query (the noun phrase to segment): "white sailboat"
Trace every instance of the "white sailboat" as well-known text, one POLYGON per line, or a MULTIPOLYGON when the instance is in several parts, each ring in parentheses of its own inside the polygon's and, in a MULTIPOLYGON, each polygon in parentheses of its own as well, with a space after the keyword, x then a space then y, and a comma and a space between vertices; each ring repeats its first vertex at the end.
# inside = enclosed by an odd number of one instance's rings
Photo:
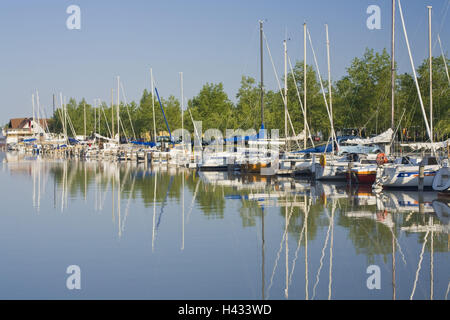
POLYGON ((409 163, 398 163, 386 164, 379 168, 377 172, 377 178, 373 187, 381 186, 385 188, 405 187, 412 188, 419 188, 419 180, 421 168, 423 166, 423 187, 431 187, 435 176, 440 167, 437 162, 437 157, 429 156, 424 158, 420 162, 420 159, 409 159, 409 163))
MULTIPOLYGON (((374 189, 379 189, 385 187, 411 187, 415 188, 424 187, 432 187, 433 181, 436 174, 440 167, 437 156, 429 156, 424 158, 419 162, 409 161, 408 163, 392 164, 385 164, 378 170, 376 182, 374 184, 374 189), (423 169, 423 178, 421 176, 423 169)), ((432 118, 430 118, 431 125, 429 125, 422 98, 411 52, 401 5, 400 1, 398 1, 399 9, 404 33, 412 70, 421 108, 422 113, 430 142, 429 144, 420 144, 420 148, 430 148, 433 154, 436 154, 436 145, 433 141, 432 118)), ((432 115, 432 90, 430 90, 430 115, 432 115)), ((429 39, 430 51, 430 61, 431 59, 431 38, 429 39)), ((429 31, 431 34, 431 20, 429 20, 429 31)), ((431 84, 431 77, 430 80, 430 89, 432 89, 431 84)), ((430 14, 428 19, 431 19, 430 14)), ((431 64, 430 71, 431 73, 431 64)))

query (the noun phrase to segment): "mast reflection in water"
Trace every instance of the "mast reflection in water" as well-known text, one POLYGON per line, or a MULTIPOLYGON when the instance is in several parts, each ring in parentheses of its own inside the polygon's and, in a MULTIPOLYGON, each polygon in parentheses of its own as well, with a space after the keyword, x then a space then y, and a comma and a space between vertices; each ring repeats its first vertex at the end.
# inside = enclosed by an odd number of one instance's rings
POLYGON ((283 177, 268 178, 255 175, 242 176, 225 172, 202 172, 170 167, 150 167, 143 164, 86 162, 43 159, 3 153, 0 174, 1 184, 0 263, 0 298, 5 299, 318 299, 447 299, 449 294, 450 267, 449 260, 449 201, 432 192, 384 191, 379 195, 372 194, 370 186, 350 189, 346 184, 328 184, 283 177), (82 277, 82 290, 66 290, 66 268, 70 265, 80 265, 82 277), (381 272, 381 289, 368 290, 367 280, 370 275, 366 271, 370 265, 379 265, 381 272))

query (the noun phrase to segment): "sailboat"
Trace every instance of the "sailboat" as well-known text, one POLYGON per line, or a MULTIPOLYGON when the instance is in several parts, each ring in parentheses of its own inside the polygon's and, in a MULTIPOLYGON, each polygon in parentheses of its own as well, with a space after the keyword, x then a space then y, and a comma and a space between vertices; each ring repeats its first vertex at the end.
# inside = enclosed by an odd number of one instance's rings
POLYGON ((324 153, 320 155, 320 160, 317 164, 314 159, 311 163, 311 171, 315 179, 320 180, 344 180, 348 169, 348 164, 350 160, 347 156, 336 159, 335 156, 335 148, 338 152, 338 147, 336 134, 334 130, 333 116, 331 83, 330 62, 330 46, 328 34, 328 25, 325 25, 326 29, 327 60, 328 64, 328 82, 329 104, 325 95, 325 91, 323 85, 321 76, 311 38, 309 31, 308 32, 308 36, 313 55, 316 68, 324 100, 330 123, 331 135, 329 141, 331 148, 331 154, 327 155, 329 144, 324 148, 324 153))
MULTIPOLYGON (((424 157, 415 161, 407 161, 397 162, 392 164, 388 163, 380 167, 377 173, 377 178, 374 184, 375 189, 394 187, 410 187, 417 188, 432 187, 433 181, 437 171, 440 169, 439 160, 435 155, 424 157)), ((430 120, 431 126, 429 125, 422 98, 412 57, 401 5, 400 0, 398 2, 400 14, 407 47, 409 55, 412 70, 421 108, 429 139, 431 143, 429 145, 434 155, 436 146, 433 142, 432 121, 432 117, 430 120)), ((431 14, 429 14, 429 58, 431 62, 431 14)), ((432 114, 432 89, 430 80, 430 114, 432 114)), ((430 63, 430 74, 432 72, 430 63)))
POLYGON ((248 148, 244 148, 243 150, 238 150, 237 162, 240 163, 240 168, 241 172, 250 173, 260 173, 264 174, 264 169, 271 166, 271 159, 268 155, 265 148, 259 148, 263 145, 268 148, 269 143, 265 139, 264 114, 264 95, 263 50, 263 21, 259 20, 260 40, 260 95, 261 117, 261 125, 259 133, 256 136, 248 137, 248 148))
POLYGON ((183 79, 183 74, 184 73, 180 72, 181 104, 181 108, 182 136, 180 142, 174 144, 173 148, 170 149, 169 154, 170 158, 169 165, 181 166, 182 167, 187 167, 190 161, 191 151, 191 146, 189 142, 191 140, 185 135, 184 128, 184 102, 183 79))

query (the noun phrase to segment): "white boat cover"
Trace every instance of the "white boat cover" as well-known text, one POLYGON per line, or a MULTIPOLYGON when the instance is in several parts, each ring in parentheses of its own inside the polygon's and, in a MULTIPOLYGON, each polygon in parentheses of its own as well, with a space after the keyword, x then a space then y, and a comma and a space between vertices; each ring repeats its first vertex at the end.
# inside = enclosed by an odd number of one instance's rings
POLYGON ((303 140, 305 137, 305 130, 304 130, 301 132, 296 136, 291 136, 286 138, 288 139, 284 138, 279 139, 281 140, 288 141, 294 141, 303 140))
POLYGON ((379 135, 376 136, 371 138, 362 139, 358 138, 354 139, 350 139, 344 142, 348 143, 360 145, 372 144, 383 143, 390 143, 392 139, 394 131, 390 128, 389 129, 379 135))
POLYGON ((117 133, 116 135, 116 139, 112 139, 107 137, 105 137, 99 134, 96 133, 94 134, 96 138, 102 139, 112 142, 117 142, 118 140, 117 133))
POLYGON ((417 143, 401 144, 401 146, 410 148, 413 150, 431 150, 434 146, 434 150, 439 150, 437 149, 445 148, 448 146, 450 139, 449 140, 440 142, 430 143, 417 143))

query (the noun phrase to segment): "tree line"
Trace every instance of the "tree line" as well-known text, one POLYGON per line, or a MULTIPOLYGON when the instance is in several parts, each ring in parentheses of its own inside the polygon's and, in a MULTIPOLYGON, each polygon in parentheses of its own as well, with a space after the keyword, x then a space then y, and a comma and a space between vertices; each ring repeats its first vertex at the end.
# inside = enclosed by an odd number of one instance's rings
MULTIPOLYGON (((343 77, 332 83, 333 113, 334 125, 337 131, 346 128, 353 128, 368 135, 374 135, 382 132, 391 126, 391 65, 390 56, 385 49, 379 52, 367 48, 362 57, 355 57, 343 77)), ((195 97, 189 100, 184 115, 184 127, 192 133, 195 129, 191 120, 202 121, 202 129, 217 128, 225 134, 225 129, 259 129, 261 125, 260 86, 256 79, 248 76, 242 76, 241 85, 236 95, 236 103, 232 102, 224 90, 222 83, 206 83, 195 97)), ((427 140, 425 125, 413 77, 410 73, 396 74, 395 88, 395 124, 403 140, 427 140)), ((67 110, 77 135, 84 135, 85 113, 87 136, 95 131, 101 135, 110 136, 112 128, 112 118, 116 116, 116 111, 112 115, 112 107, 105 102, 95 108, 83 99, 78 102, 72 97, 67 104, 67 110)), ((139 102, 133 101, 127 104, 120 103, 121 135, 125 134, 130 139, 151 140, 153 131, 153 120, 152 93, 145 89, 139 102)), ((433 122, 435 141, 448 138, 450 134, 450 88, 443 59, 439 56, 433 58, 433 122)), ((313 135, 321 134, 326 139, 330 134, 330 124, 317 73, 311 65, 307 65, 307 120, 313 135)), ((292 75, 288 73, 287 88, 288 108, 293 127, 297 134, 303 130, 304 121, 299 99, 303 100, 303 88, 304 82, 303 61, 297 61, 293 69, 295 84, 292 75)), ((280 136, 284 136, 284 104, 282 96, 278 90, 270 90, 264 87, 264 122, 266 129, 280 129, 280 136)), ((181 128, 182 119, 180 101, 172 95, 161 100, 168 123, 171 130, 181 128)), ((417 69, 418 80, 425 109, 429 118, 429 62, 426 58, 417 69)), ((167 131, 164 119, 156 95, 154 102, 156 133, 167 131)), ((51 132, 62 132, 61 110, 57 109, 53 115, 50 127, 51 132)), ((325 80, 324 87, 328 100, 328 85, 325 80)), ((446 58, 445 62, 448 66, 450 59, 446 58)))

